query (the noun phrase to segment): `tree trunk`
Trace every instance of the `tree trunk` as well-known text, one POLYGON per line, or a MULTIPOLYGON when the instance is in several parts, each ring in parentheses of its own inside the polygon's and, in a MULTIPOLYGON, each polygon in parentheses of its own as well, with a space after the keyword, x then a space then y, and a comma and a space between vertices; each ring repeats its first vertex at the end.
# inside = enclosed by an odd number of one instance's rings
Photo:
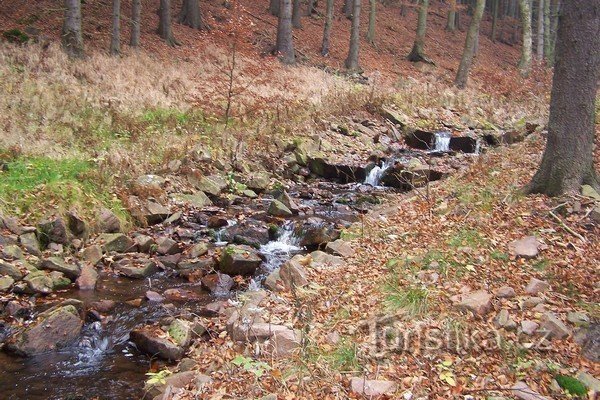
POLYGON ((375 35, 376 21, 376 4, 377 0, 369 0, 370 2, 369 25, 368 24, 367 40, 370 44, 374 44, 375 35))
POLYGON ((350 42, 349 51, 345 64, 346 68, 350 71, 360 71, 359 62, 360 29, 360 20, 361 0, 353 0, 353 10, 350 42))
POLYGON ((174 38, 172 33, 171 12, 171 0, 160 0, 159 17, 159 22, 158 33, 161 38, 166 41, 169 46, 174 46, 178 44, 174 38))
POLYGON ((308 0, 308 5, 306 13, 306 16, 310 17, 316 12, 317 0, 308 0))
POLYGON ((277 32, 276 50, 280 55, 282 62, 286 64, 295 64, 295 55, 293 42, 292 23, 292 0, 280 0, 279 13, 277 32))
POLYGON ((544 0, 538 0, 537 21, 537 32, 536 30, 537 38, 536 51, 536 55, 539 60, 542 60, 544 56, 544 0))
POLYGON ((549 65, 554 65, 555 58, 554 53, 555 55, 555 47, 558 28, 558 23, 561 5, 561 0, 553 0, 551 13, 550 34, 550 52, 548 56, 549 65))
POLYGON ((549 63, 549 59, 551 51, 550 30, 550 0, 544 0, 544 12, 543 10, 544 17, 544 35, 543 39, 544 43, 544 54, 547 66, 549 63))
POLYGON ((416 36, 413 47, 407 58, 412 62, 424 62, 431 63, 431 61, 425 57, 424 52, 424 47, 426 31, 426 27, 428 11, 429 0, 420 0, 420 6, 418 16, 418 22, 417 27, 416 36))
POLYGON ((587 0, 570 0, 563 3, 556 46, 556 57, 550 107, 547 143, 540 167, 526 189, 527 193, 541 193, 550 196, 555 196, 567 193, 578 193, 582 184, 588 184, 600 190, 593 162, 593 153, 595 134, 595 100, 600 77, 600 2, 587 0))
POLYGON ((460 63, 455 82, 456 86, 461 89, 465 88, 467 85, 468 77, 474 55, 477 38, 479 34, 480 23, 482 18, 485 6, 485 0, 477 0, 476 6, 474 12, 468 31, 466 38, 464 52, 460 63))
POLYGON ((183 0, 182 7, 178 17, 178 22, 182 24, 190 27, 194 29, 198 29, 202 30, 207 28, 206 27, 202 19, 198 0, 183 0))
POLYGON ((327 0, 326 7, 326 17, 324 27, 323 39, 321 51, 321 55, 326 56, 329 54, 330 44, 330 40, 332 24, 333 20, 334 4, 334 0, 327 0))
POLYGON ((446 30, 451 32, 455 31, 456 27, 456 12, 457 0, 450 0, 450 8, 448 14, 446 28, 445 27, 446 30))
POLYGON ((532 50, 532 31, 531 24, 532 20, 531 9, 531 0, 519 0, 519 3, 521 11, 522 39, 522 52, 518 67, 522 76, 527 77, 531 73, 532 50))
POLYGON ((141 0, 132 0, 132 10, 131 29, 130 46, 136 48, 139 46, 140 40, 140 27, 141 5, 141 0))
POLYGON ((292 24, 294 28, 298 29, 302 29, 301 16, 301 0, 293 0, 293 1, 292 24))
POLYGON ((278 16, 279 14, 280 4, 280 0, 270 0, 270 4, 269 9, 270 14, 274 16, 278 16))
POLYGON ((82 21, 81 14, 81 0, 65 0, 65 7, 66 11, 62 29, 62 47, 70 58, 83 58, 85 54, 84 53, 82 30, 81 25, 82 21))
POLYGON ((353 7, 353 1, 355 0, 344 0, 343 11, 344 15, 349 19, 352 17, 353 7))
POLYGON ((113 0, 113 14, 112 29, 110 49, 110 55, 120 55, 120 16, 121 0, 113 0))
POLYGON ((492 23, 491 38, 492 42, 496 42, 497 32, 497 26, 499 10, 500 0, 493 0, 493 6, 492 4, 493 9, 492 14, 492 23))

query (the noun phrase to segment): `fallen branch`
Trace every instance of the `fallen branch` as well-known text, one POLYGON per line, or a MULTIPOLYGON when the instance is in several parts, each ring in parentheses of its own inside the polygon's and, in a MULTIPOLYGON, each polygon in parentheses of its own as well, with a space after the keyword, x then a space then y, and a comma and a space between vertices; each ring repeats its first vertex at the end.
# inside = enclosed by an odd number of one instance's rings
POLYGON ((558 216, 551 211, 550 210, 550 215, 568 232, 579 239, 584 242, 588 242, 587 241, 583 236, 576 232, 565 224, 558 216))

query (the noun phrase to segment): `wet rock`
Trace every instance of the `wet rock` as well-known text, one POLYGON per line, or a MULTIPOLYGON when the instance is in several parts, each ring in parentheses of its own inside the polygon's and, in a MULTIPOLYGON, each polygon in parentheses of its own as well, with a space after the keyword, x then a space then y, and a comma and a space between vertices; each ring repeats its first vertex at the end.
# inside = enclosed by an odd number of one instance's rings
POLYGON ((248 188, 258 193, 262 193, 268 189, 270 185, 270 175, 265 172, 256 172, 251 174, 248 178, 245 183, 248 188))
POLYGON ((230 275, 252 275, 260 265, 262 261, 255 250, 248 246, 241 245, 241 246, 228 245, 223 251, 219 265, 220 272, 230 275))
POLYGON ((509 250, 511 254, 517 257, 521 257, 527 259, 532 259, 538 256, 540 244, 538 240, 535 236, 529 236, 522 239, 514 241, 509 244, 509 250))
POLYGON ((274 292, 286 290, 281 279, 280 274, 280 269, 277 269, 268 274, 263 284, 266 288, 274 292))
POLYGON ((202 177, 199 181, 196 186, 197 189, 207 194, 215 196, 219 195, 221 192, 227 188, 227 181, 222 177, 218 175, 212 175, 208 176, 202 177))
POLYGON ((278 217, 289 217, 293 216, 293 215, 292 211, 281 202, 277 200, 273 200, 270 204, 268 211, 269 214, 278 217))
POLYGON ((579 312, 569 312, 567 315, 567 320, 571 323, 576 326, 589 326, 590 322, 590 318, 587 314, 579 312))
POLYGON ((53 271, 57 271, 63 273, 69 278, 73 280, 77 279, 81 273, 80 267, 76 264, 70 263, 65 262, 62 258, 56 257, 51 257, 42 261, 40 267, 42 269, 53 271))
POLYGON ((189 254, 191 258, 197 258, 204 255, 208 252, 208 247, 206 243, 196 243, 190 250, 189 254))
POLYGON ((325 248, 326 252, 330 253, 337 256, 345 257, 349 257, 353 256, 355 252, 349 243, 341 239, 339 239, 332 242, 328 242, 325 248))
POLYGON ((138 259, 134 260, 130 259, 123 259, 118 262, 114 264, 114 269, 121 274, 129 278, 136 279, 142 279, 150 276, 157 272, 158 268, 156 264, 153 260, 147 259, 138 259))
POLYGON ((125 235, 120 233, 116 233, 112 234, 100 234, 99 239, 104 243, 103 248, 105 252, 115 252, 119 253, 134 252, 135 250, 135 243, 132 239, 125 235))
POLYGON ((259 221, 251 220, 242 225, 237 225, 227 229, 222 236, 225 241, 232 241, 238 244, 246 245, 258 248, 262 245, 269 242, 270 238, 268 227, 259 221))
POLYGON ((17 281, 23 278, 23 274, 19 268, 11 263, 6 262, 0 260, 0 276, 5 275, 10 276, 13 280, 17 281))
POLYGON ((320 218, 312 217, 303 221, 302 225, 298 226, 295 231, 295 234, 301 238, 299 245, 302 246, 316 246, 337 240, 340 235, 340 231, 336 229, 334 224, 326 221, 320 218))
POLYGON ((105 314, 110 312, 115 308, 117 304, 115 301, 111 300, 100 300, 92 303, 90 305, 91 308, 105 314))
POLYGON ((12 277, 5 275, 4 276, 0 276, 0 292, 4 292, 8 291, 15 281, 12 277))
POLYGON ((96 286, 97 278, 98 280, 98 273, 92 264, 84 264, 81 270, 81 275, 77 278, 76 283, 80 290, 94 290, 96 286))
POLYGON ((83 322, 76 307, 72 305, 66 305, 51 309, 41 314, 38 319, 34 323, 13 336, 9 340, 6 347, 8 351, 25 356, 31 356, 37 354, 62 348, 74 342, 80 334, 83 324, 83 322))
POLYGON ((89 229, 86 223, 76 212, 72 210, 67 213, 67 223, 69 231, 77 238, 83 238, 87 237, 89 229))
POLYGON ((299 210, 300 209, 298 205, 286 191, 284 191, 276 197, 276 199, 287 207, 292 213, 297 214, 299 210))
POLYGON ((311 258, 300 255, 296 255, 291 259, 286 262, 280 267, 279 272, 280 278, 284 286, 288 290, 292 290, 297 287, 302 287, 308 285, 307 273, 304 267, 310 264, 311 258))
POLYGON ((52 271, 48 274, 52 280, 53 289, 58 290, 66 288, 70 285, 71 285, 72 281, 68 278, 61 272, 57 271, 52 271))
POLYGON ((139 350, 150 355, 156 356, 171 361, 175 361, 181 359, 185 353, 185 349, 168 338, 160 328, 153 326, 146 326, 133 330, 130 334, 130 339, 136 346, 139 350))
POLYGON ((170 255, 174 254, 181 253, 182 250, 177 242, 167 237, 157 238, 157 252, 162 255, 170 255))
POLYGON ((563 339, 571 334, 571 330, 553 313, 548 312, 542 316, 541 320, 541 324, 539 329, 542 334, 548 339, 563 339))
POLYGON ((434 133, 421 130, 416 130, 407 133, 404 137, 404 140, 407 146, 415 149, 428 150, 435 148, 435 135, 434 133))
POLYGON ((458 296, 452 299, 458 300, 457 308, 470 311, 475 315, 482 316, 486 314, 491 310, 492 306, 491 300, 493 296, 485 291, 478 291, 458 296))
POLYGON ((366 179, 366 171, 363 166, 359 166, 340 164, 335 164, 328 161, 322 157, 308 157, 308 166, 311 172, 318 176, 328 179, 337 181, 341 183, 362 182, 366 179))
POLYGON ((151 302, 155 302, 159 303, 164 301, 165 298, 157 292, 148 290, 150 291, 146 291, 145 296, 147 300, 151 302))
POLYGON ((153 249, 155 248, 156 244, 155 240, 151 237, 146 235, 141 235, 141 234, 134 237, 134 242, 137 246, 139 252, 144 253, 148 253, 153 249))
POLYGON ((169 208, 158 203, 154 201, 147 201, 143 210, 143 216, 146 222, 150 225, 154 225, 163 222, 172 214, 169 208))
POLYGON ((213 204, 211 200, 207 197, 205 193, 201 191, 199 191, 193 194, 179 194, 173 195, 173 199, 176 201, 189 204, 190 205, 197 208, 203 208, 209 206, 213 204))
POLYGON ((117 233, 121 231, 121 224, 119 218, 110 210, 105 208, 100 211, 98 216, 97 231, 104 233, 117 233))
POLYGON ((310 253, 312 260, 311 267, 318 269, 326 269, 339 267, 345 264, 342 258, 320 251, 315 251, 310 253))
POLYGON ((5 260, 11 261, 12 260, 20 260, 24 258, 23 252, 21 250, 17 245, 7 245, 2 249, 0 253, 0 257, 5 260))
POLYGON ((524 400, 551 400, 550 398, 543 396, 539 393, 529 388, 527 384, 523 382, 517 382, 511 389, 513 395, 519 399, 524 400))
POLYGON ((495 293, 496 297, 501 298, 512 298, 516 296, 515 290, 512 287, 508 286, 503 286, 498 289, 497 289, 495 293))
POLYGON ((209 217, 207 224, 208 228, 215 229, 217 229, 228 225, 228 219, 222 216, 215 216, 217 215, 209 217))
POLYGON ((158 261, 166 268, 177 269, 180 262, 182 258, 182 254, 172 254, 174 255, 169 255, 161 256, 157 257, 158 261))
POLYGON ((69 243, 69 236, 65 222, 62 218, 55 218, 57 219, 44 221, 38 224, 38 231, 39 239, 42 243, 46 244, 50 243, 67 244, 69 243))
POLYGON ((182 261, 177 265, 177 269, 180 275, 186 277, 193 276, 197 278, 201 277, 209 271, 212 270, 216 263, 213 258, 200 258, 196 259, 189 259, 182 261))
POLYGON ((31 232, 30 233, 26 233, 20 236, 19 235, 19 240, 24 248, 31 254, 40 257, 42 254, 40 247, 40 244, 35 233, 31 232))
POLYGON ((102 247, 98 245, 91 245, 83 250, 82 255, 83 260, 93 265, 95 265, 102 260, 103 255, 102 251, 102 247))
POLYGON ((526 293, 533 296, 537 296, 538 294, 546 291, 550 289, 550 285, 545 281, 540 280, 532 277, 529 282, 525 290, 526 293))
POLYGON ((386 395, 391 395, 396 392, 397 388, 397 384, 395 382, 382 380, 366 380, 360 377, 353 377, 350 383, 351 391, 356 394, 361 395, 367 396, 371 398, 374 397, 386 395))
POLYGON ((205 300, 207 298, 191 290, 184 289, 178 288, 171 288, 173 289, 168 289, 163 292, 163 296, 169 301, 180 302, 197 302, 205 300))
POLYGON ((218 273, 217 274, 213 274, 203 277, 201 281, 202 285, 210 291, 213 295, 218 296, 227 296, 233 287, 235 283, 233 279, 229 275, 218 273))
POLYGON ((28 274, 23 280, 26 285, 25 290, 26 292, 36 294, 48 294, 52 292, 54 288, 54 283, 52 278, 49 274, 44 271, 35 271, 28 274))
POLYGON ((467 136, 463 137, 451 137, 449 145, 450 150, 455 151, 459 151, 465 153, 475 153, 478 147, 477 143, 477 139, 470 137, 467 136))

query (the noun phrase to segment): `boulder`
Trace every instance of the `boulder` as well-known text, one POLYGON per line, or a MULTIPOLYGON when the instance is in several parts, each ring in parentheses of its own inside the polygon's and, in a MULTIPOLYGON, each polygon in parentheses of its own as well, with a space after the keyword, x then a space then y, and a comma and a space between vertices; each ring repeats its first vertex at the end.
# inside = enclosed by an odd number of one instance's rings
POLYGON ((115 233, 111 234, 100 234, 99 239, 104 243, 103 248, 105 252, 118 252, 116 253, 135 252, 135 243, 132 239, 125 235, 120 233, 115 233))
POLYGON ((98 216, 97 229, 99 232, 106 233, 116 233, 121 231, 121 224, 119 219, 110 209, 103 208, 100 212, 98 216))
POLYGON ((301 346, 301 336, 299 332, 291 329, 287 329, 283 330, 278 330, 274 331, 270 339, 270 343, 272 344, 273 348, 273 355, 280 357, 286 357, 291 355, 298 351, 301 346))
POLYGON ((52 281, 53 289, 55 290, 67 288, 70 284, 71 286, 72 281, 68 278, 61 272, 57 271, 52 271, 48 274, 52 281))
POLYGON ((84 264, 82 268, 81 267, 81 272, 80 276, 76 280, 76 284, 80 290, 95 290, 96 284, 98 277, 98 273, 92 264, 84 264))
MULTIPOLYGON (((291 290, 296 287, 302 287, 308 285, 307 273, 304 268, 303 264, 306 265, 306 258, 300 255, 296 255, 281 266, 279 272, 280 278, 284 286, 287 290, 291 290)), ((310 257, 307 262, 310 263, 310 257)))
POLYGON ((310 253, 312 260, 311 267, 318 269, 326 269, 339 267, 345 264, 342 258, 320 251, 315 251, 310 253))
POLYGON ((297 214, 299 210, 300 209, 298 205, 289 194, 285 191, 282 191, 276 198, 278 201, 285 205, 288 209, 292 211, 292 213, 297 214))
POLYGON ((5 262, 0 260, 0 276, 5 275, 10 277, 14 280, 17 281, 23 278, 23 274, 20 269, 16 266, 10 263, 5 262))
POLYGON ((408 117, 403 113, 388 106, 382 106, 381 111, 381 115, 385 118, 392 122, 393 124, 398 125, 401 129, 405 127, 408 123, 408 117))
POLYGON ((583 340, 582 349, 582 356, 591 361, 596 363, 600 362, 600 323, 596 321, 588 328, 585 336, 583 340))
POLYGON ((121 274, 129 278, 136 279, 142 279, 150 276, 157 272, 158 268, 156 262, 150 259, 138 259, 134 260, 130 259, 123 259, 118 262, 114 264, 114 269, 121 274))
POLYGON ((20 260, 24 258, 23 252, 21 250, 17 245, 6 245, 2 250, 0 253, 0 257, 5 260, 11 261, 12 260, 20 260))
POLYGON ((232 241, 238 244, 246 245, 258 248, 270 241, 270 236, 268 227, 262 222, 254 220, 247 220, 244 224, 236 225, 226 229, 222 235, 222 240, 231 242, 232 241))
POLYGON ((503 286, 498 289, 497 289, 495 293, 496 297, 501 298, 512 298, 516 296, 515 290, 512 287, 508 286, 503 286))
POLYGON ((157 242, 157 250, 158 254, 165 255, 170 255, 174 254, 181 253, 182 249, 180 248, 178 243, 170 238, 166 237, 162 237, 157 239, 156 244, 157 242))
POLYGON ((243 245, 239 246, 229 245, 223 251, 219 265, 219 270, 224 273, 230 275, 252 275, 260 265, 262 261, 258 254, 255 250, 248 246, 243 245))
POLYGON ((188 204, 193 207, 199 208, 203 208, 209 206, 213 204, 211 200, 207 197, 205 193, 201 191, 199 191, 193 194, 179 194, 173 195, 173 199, 179 202, 188 204))
POLYGON ((289 217, 293 216, 293 215, 292 211, 281 202, 277 200, 272 200, 268 209, 268 213, 271 215, 278 217, 289 217))
POLYGON ((486 314, 491 310, 492 306, 492 295, 483 290, 457 296, 453 299, 458 301, 457 308, 470 311, 474 314, 478 316, 482 316, 486 314))
POLYGON ((102 260, 103 255, 102 251, 102 247, 98 245, 91 245, 83 250, 82 255, 83 260, 84 260, 92 265, 95 265, 102 260))
POLYGON ((26 285, 25 291, 29 293, 38 294, 48 294, 52 292, 54 288, 54 282, 51 276, 47 272, 43 271, 34 271, 25 276, 23 281, 26 285))
POLYGON ((301 237, 299 246, 316 246, 333 241, 338 239, 340 235, 340 231, 336 229, 334 224, 317 217, 312 217, 305 220, 295 230, 296 236, 301 237))
POLYGON ((509 252, 513 255, 517 257, 521 257, 527 259, 532 259, 538 256, 540 244, 538 240, 535 236, 529 236, 522 239, 514 241, 509 244, 509 252))
POLYGON ((534 321, 528 320, 524 320, 522 321, 521 322, 521 328, 522 332, 528 335, 532 335, 536 332, 539 327, 539 324, 534 321))
POLYGON ((550 289, 550 284, 545 281, 540 280, 536 278, 532 277, 529 282, 525 290, 526 293, 533 296, 537 296, 539 293, 544 292, 550 289))
POLYGON ((589 315, 586 314, 581 312, 568 312, 567 315, 567 320, 571 323, 576 326, 589 326, 591 321, 589 315))
POLYGON ((65 262, 62 258, 56 257, 51 257, 42 261, 40 267, 42 269, 53 271, 57 271, 63 273, 69 278, 73 280, 77 279, 81 273, 81 270, 79 266, 75 264, 65 262))
POLYGON ((600 201, 600 195, 592 186, 588 185, 582 185, 581 191, 582 195, 583 196, 591 198, 595 200, 596 201, 600 201))
POLYGON ((404 140, 407 146, 417 149, 426 150, 430 150, 435 148, 435 135, 434 133, 417 129, 411 132, 409 132, 404 136, 404 140))
POLYGON ((139 234, 141 235, 138 235, 133 238, 134 242, 137 246, 139 252, 144 253, 148 253, 152 250, 153 250, 156 245, 156 244, 155 240, 151 237, 146 235, 139 234))
POLYGON ((367 176, 366 169, 362 166, 340 164, 331 162, 320 156, 308 157, 308 166, 311 172, 318 176, 342 183, 363 182, 367 176))
POLYGON ((213 215, 208 218, 207 224, 208 228, 213 229, 217 229, 223 227, 228 226, 228 222, 227 218, 223 216, 213 215))
POLYGON ((162 190, 166 182, 166 179, 160 176, 156 175, 149 174, 147 175, 143 175, 138 177, 134 182, 134 186, 146 192, 150 191, 150 192, 158 190, 162 190))
POLYGON ((203 277, 201 281, 202 285, 210 291, 213 295, 218 296, 226 296, 229 294, 235 283, 233 279, 229 275, 225 274, 217 273, 218 274, 213 274, 203 277))
POLYGON ((189 256, 192 258, 196 258, 205 255, 208 251, 208 247, 206 243, 202 242, 198 243, 191 247, 191 248, 189 252, 189 256))
POLYGON ((161 400, 164 398, 164 394, 169 386, 172 389, 183 389, 192 384, 196 387, 199 387, 198 383, 207 382, 211 381, 210 377, 200 374, 196 371, 186 371, 175 373, 166 377, 163 382, 159 382, 151 384, 146 384, 145 391, 151 400, 157 397, 161 400))
POLYGON ((148 301, 153 302, 159 303, 164 301, 165 298, 157 292, 149 290, 147 292, 146 290, 145 296, 148 301))
POLYGON ((22 245, 29 253, 38 257, 42 255, 40 244, 35 233, 31 231, 30 233, 26 233, 19 236, 19 240, 22 245))
POLYGON ((179 262, 176 268, 178 272, 181 276, 188 277, 192 275, 195 277, 199 277, 202 276, 215 267, 215 262, 213 258, 198 258, 196 259, 187 259, 183 261, 179 262))
POLYGON ((256 172, 251 174, 248 178, 245 183, 248 189, 255 191, 256 193, 260 193, 265 191, 269 188, 270 184, 270 175, 265 172, 256 172))
POLYGON ((280 269, 278 268, 273 271, 266 277, 264 282, 263 283, 264 287, 274 292, 285 290, 285 288, 282 281, 281 280, 280 273, 280 269))
POLYGON ((46 245, 50 243, 66 244, 69 243, 69 236, 65 222, 62 218, 56 218, 56 219, 44 221, 38 224, 38 232, 39 240, 46 245))
POLYGON ((78 337, 84 324, 75 305, 63 305, 65 306, 54 307, 40 315, 36 321, 32 324, 11 337, 6 346, 7 350, 14 353, 25 356, 30 356, 62 348, 67 346, 74 342, 78 337))
POLYGON ((196 186, 197 189, 203 192, 214 196, 218 196, 222 191, 226 189, 228 185, 226 180, 222 177, 218 175, 213 175, 209 176, 205 176, 200 179, 196 186))
POLYGON ((508 310, 504 309, 502 309, 497 315, 495 321, 494 320, 496 327, 500 328, 504 328, 507 330, 512 330, 516 329, 517 326, 515 321, 511 318, 508 310))
POLYGON ((360 377, 352 377, 350 384, 351 390, 354 394, 366 396, 370 398, 387 395, 391 395, 395 393, 397 389, 397 385, 395 382, 383 380, 366 380, 360 377))
POLYGON ((87 237, 89 231, 88 227, 86 223, 77 213, 77 212, 72 210, 67 213, 67 221, 69 230, 75 237, 79 238, 83 238, 87 237))
POLYGON ((542 316, 541 320, 541 324, 539 330, 547 339, 563 339, 571 334, 571 330, 553 313, 547 312, 542 316))
POLYGON ((326 244, 325 250, 329 253, 338 256, 345 257, 349 257, 353 256, 355 252, 349 243, 341 239, 338 239, 334 241, 326 244))
POLYGON ((517 398, 523 400, 551 400, 550 398, 543 396, 539 393, 533 390, 524 382, 517 382, 511 389, 513 395, 517 398))
POLYGON ((15 281, 12 277, 5 275, 4 276, 0 276, 0 292, 4 292, 8 291, 15 281))
POLYGON ((185 353, 185 348, 176 343, 158 327, 154 326, 144 326, 144 327, 136 329, 130 332, 130 339, 136 346, 139 350, 150 355, 156 356, 171 361, 175 361, 181 359, 185 353))
POLYGON ((169 208, 158 203, 154 201, 147 201, 143 210, 143 216, 147 224, 154 225, 163 222, 172 214, 169 208))

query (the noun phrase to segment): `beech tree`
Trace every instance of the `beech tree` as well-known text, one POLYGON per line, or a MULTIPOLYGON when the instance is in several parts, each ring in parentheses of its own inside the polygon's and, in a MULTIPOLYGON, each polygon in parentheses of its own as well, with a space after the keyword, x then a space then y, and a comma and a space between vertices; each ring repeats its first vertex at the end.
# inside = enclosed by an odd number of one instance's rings
POLYGON ((526 189, 527 193, 540 193, 552 196, 578 192, 583 184, 588 184, 600 191, 600 186, 593 162, 593 154, 595 135, 595 104, 600 76, 600 2, 587 0, 571 0, 563 2, 556 45, 556 59, 551 96, 547 143, 539 169, 526 189))
POLYGON ((446 27, 445 29, 452 32, 456 30, 456 14, 457 0, 450 0, 449 4, 450 8, 448 14, 446 27))
POLYGON ((136 48, 139 46, 140 40, 140 31, 141 25, 140 27, 141 11, 141 0, 132 0, 132 12, 131 25, 130 42, 130 46, 136 48))
POLYGON ((461 89, 466 87, 468 79, 469 72, 475 52, 476 42, 477 44, 477 38, 479 34, 480 24, 483 14, 485 6, 485 0, 477 0, 477 1, 473 15, 466 38, 464 52, 460 63, 455 82, 456 86, 461 89))
POLYGON ((280 1, 281 0, 270 0, 269 10, 270 14, 274 16, 278 16, 279 15, 280 1))
POLYGON ((292 23, 293 27, 298 29, 302 28, 301 17, 301 0, 293 0, 292 15, 292 23))
POLYGON ((519 2, 521 13, 522 35, 522 47, 521 56, 518 67, 522 76, 526 77, 530 74, 532 58, 532 29, 531 0, 519 0, 519 2))
POLYGON ((65 52, 72 58, 84 58, 84 49, 82 31, 81 25, 82 21, 81 12, 81 0, 65 0, 65 7, 66 11, 62 29, 62 46, 65 52))
POLYGON ((346 17, 350 19, 352 16, 352 15, 354 4, 353 0, 344 0, 343 10, 342 11, 346 17))
POLYGON ((159 15, 159 22, 158 33, 161 38, 164 39, 169 46, 174 46, 178 44, 174 37, 172 32, 171 11, 171 0, 160 0, 159 15))
POLYGON ((120 55, 120 16, 121 0, 113 0, 113 14, 111 39, 110 50, 110 55, 120 55))
POLYGON ((326 16, 325 20, 323 38, 321 50, 321 55, 326 57, 329 53, 331 31, 333 19, 334 5, 334 0, 327 0, 326 7, 326 16))
POLYGON ((277 29, 276 52, 280 54, 282 62, 286 64, 295 64, 295 54, 293 42, 292 19, 292 0, 280 0, 278 23, 277 29))
POLYGON ((544 0, 544 9, 543 13, 544 17, 544 21, 543 26, 544 24, 543 39, 544 47, 543 51, 546 62, 548 65, 549 56, 551 52, 551 43, 550 36, 551 38, 550 29, 550 0, 544 0))
POLYGON ((360 31, 360 20, 361 0, 353 0, 353 10, 351 30, 349 51, 345 63, 346 68, 351 71, 360 71, 359 62, 360 31))
POLYGON ((496 42, 497 33, 498 17, 500 2, 500 0, 493 0, 492 7, 492 23, 491 38, 492 42, 496 42))
POLYGON ((178 22, 182 24, 190 27, 194 29, 198 29, 202 30, 207 28, 203 21, 201 14, 198 0, 183 0, 182 7, 179 14, 178 18, 178 22))
POLYGON ((544 53, 544 0, 538 0, 537 16, 536 45, 536 55, 539 60, 543 59, 544 53))
POLYGON ((370 44, 374 44, 375 33, 376 19, 376 4, 377 0, 369 0, 370 7, 368 31, 367 32, 367 40, 370 44))
POLYGON ((418 15, 418 19, 416 35, 414 43, 411 51, 407 57, 409 61, 414 62, 423 62, 432 63, 432 61, 427 58, 424 53, 424 45, 425 41, 426 29, 427 18, 428 12, 429 0, 420 0, 420 5, 418 15))

